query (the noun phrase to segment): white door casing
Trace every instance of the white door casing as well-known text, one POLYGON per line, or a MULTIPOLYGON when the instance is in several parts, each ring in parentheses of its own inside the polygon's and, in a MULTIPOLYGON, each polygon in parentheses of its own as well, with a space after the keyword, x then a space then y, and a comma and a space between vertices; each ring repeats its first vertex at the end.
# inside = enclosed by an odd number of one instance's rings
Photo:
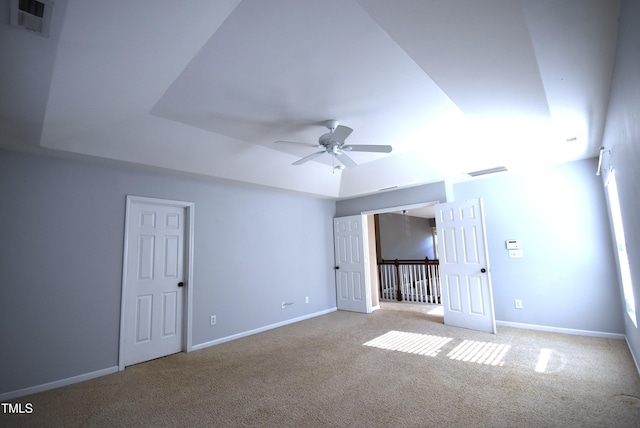
POLYGON ((368 238, 365 232, 367 227, 366 216, 359 215, 344 217, 334 218, 334 240, 335 256, 337 309, 365 313, 372 313, 370 282, 368 266, 368 238))
POLYGON ((436 205, 436 225, 439 243, 440 271, 445 324, 460 327, 492 333, 496 333, 494 309, 482 200, 478 198, 465 201, 453 202, 436 205))
POLYGON ((191 298, 190 288, 193 221, 193 203, 127 196, 121 321, 120 356, 119 364, 121 371, 126 366, 172 354, 184 350, 189 351, 191 346, 190 324, 191 298))

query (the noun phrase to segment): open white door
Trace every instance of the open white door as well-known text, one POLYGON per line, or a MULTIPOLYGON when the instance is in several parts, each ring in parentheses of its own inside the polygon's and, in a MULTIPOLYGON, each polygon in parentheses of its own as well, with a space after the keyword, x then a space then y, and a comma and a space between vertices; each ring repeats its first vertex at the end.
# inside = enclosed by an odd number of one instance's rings
POLYGON ((482 198, 464 201, 447 203, 436 205, 436 225, 440 248, 440 272, 445 324, 460 327, 492 333, 496 333, 494 309, 484 219, 482 198))
POLYGON ((367 313, 372 312, 368 262, 368 247, 366 216, 360 215, 334 218, 334 235, 335 257, 337 306, 339 310, 367 313))

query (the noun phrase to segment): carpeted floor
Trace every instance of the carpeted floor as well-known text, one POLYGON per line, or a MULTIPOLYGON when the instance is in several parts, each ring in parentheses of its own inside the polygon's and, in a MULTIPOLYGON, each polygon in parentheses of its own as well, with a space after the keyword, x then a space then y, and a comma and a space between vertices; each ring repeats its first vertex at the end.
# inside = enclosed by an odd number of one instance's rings
POLYGON ((127 368, 122 372, 12 401, 33 404, 33 413, 26 415, 0 415, 0 426, 132 426, 239 427, 243 426, 294 427, 640 427, 640 378, 624 341, 499 327, 497 336, 445 326, 435 307, 405 304, 383 304, 383 308, 369 315, 339 311, 188 354, 182 353, 127 368))

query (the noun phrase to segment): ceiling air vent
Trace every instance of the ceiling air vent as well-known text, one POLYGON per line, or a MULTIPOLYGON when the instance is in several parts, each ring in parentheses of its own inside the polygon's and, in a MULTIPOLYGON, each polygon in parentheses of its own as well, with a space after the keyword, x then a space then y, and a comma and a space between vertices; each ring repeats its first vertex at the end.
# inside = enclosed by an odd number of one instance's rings
POLYGON ((491 174, 500 172, 504 172, 507 171, 507 168, 503 166, 498 166, 500 167, 496 167, 488 169, 471 172, 468 172, 467 175, 474 177, 491 174))
POLYGON ((10 21, 11 25, 17 27, 22 28, 45 37, 49 37, 49 30, 53 3, 47 0, 10 0, 10 10, 11 8, 10 21))

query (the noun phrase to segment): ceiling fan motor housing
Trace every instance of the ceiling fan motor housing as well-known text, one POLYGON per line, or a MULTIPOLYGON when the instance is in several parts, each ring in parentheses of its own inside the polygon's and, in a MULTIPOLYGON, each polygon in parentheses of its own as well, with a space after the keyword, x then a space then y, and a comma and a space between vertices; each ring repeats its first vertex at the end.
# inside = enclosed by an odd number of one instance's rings
POLYGON ((325 121, 324 126, 333 132, 339 125, 339 121, 334 119, 329 120, 325 121))

